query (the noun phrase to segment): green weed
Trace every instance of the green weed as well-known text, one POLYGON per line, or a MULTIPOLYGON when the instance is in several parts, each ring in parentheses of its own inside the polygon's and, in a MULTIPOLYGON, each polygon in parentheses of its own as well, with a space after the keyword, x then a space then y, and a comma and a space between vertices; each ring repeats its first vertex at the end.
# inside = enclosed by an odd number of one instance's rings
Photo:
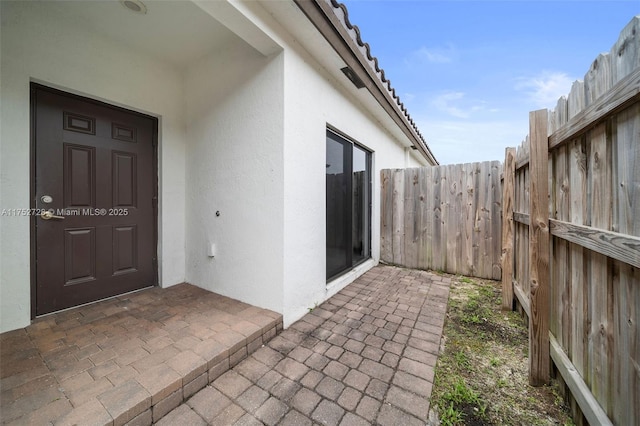
POLYGON ((461 350, 456 353, 455 352, 454 358, 457 366, 462 369, 469 369, 471 365, 470 364, 469 360, 464 351, 461 350))
POLYGON ((454 426, 462 424, 463 418, 463 413, 457 410, 454 405, 452 401, 447 408, 440 414, 440 421, 442 426, 454 426))
POLYGON ((456 404, 475 404, 479 402, 479 398, 477 393, 467 386, 465 382, 460 378, 454 385, 452 390, 449 391, 444 394, 443 397, 446 401, 452 402, 456 404))
POLYGON ((474 311, 480 307, 478 300, 474 299, 476 298, 471 298, 467 304, 465 306, 465 310, 470 311, 474 311))

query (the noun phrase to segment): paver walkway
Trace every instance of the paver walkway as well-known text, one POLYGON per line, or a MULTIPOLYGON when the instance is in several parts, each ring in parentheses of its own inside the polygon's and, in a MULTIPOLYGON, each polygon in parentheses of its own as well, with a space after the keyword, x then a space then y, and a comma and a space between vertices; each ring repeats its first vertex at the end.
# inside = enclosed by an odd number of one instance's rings
POLYGON ((157 425, 296 425, 424 425, 429 411, 429 402, 448 300, 450 279, 427 272, 380 265, 371 270, 267 343, 232 369, 222 374, 209 385, 159 421, 157 425))

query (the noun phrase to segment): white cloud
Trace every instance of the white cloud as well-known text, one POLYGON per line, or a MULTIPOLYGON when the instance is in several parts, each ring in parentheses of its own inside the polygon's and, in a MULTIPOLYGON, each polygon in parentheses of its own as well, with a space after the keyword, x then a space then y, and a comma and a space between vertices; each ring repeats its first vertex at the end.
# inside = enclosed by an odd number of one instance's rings
POLYGON ((554 108, 559 98, 569 93, 571 89, 572 83, 575 79, 563 72, 553 71, 543 71, 539 74, 532 77, 524 77, 517 79, 516 90, 523 91, 528 95, 530 100, 534 103, 536 107, 543 108, 554 108))
POLYGON ((424 47, 417 51, 418 55, 423 57, 432 63, 448 63, 452 62, 452 56, 450 51, 439 49, 429 49, 424 47))
POLYGON ((451 63, 457 57, 457 51, 453 45, 449 44, 444 47, 422 47, 417 50, 413 51, 405 61, 406 65, 420 65, 424 63, 440 64, 451 63))
POLYGON ((435 96, 431 102, 432 106, 439 112, 443 112, 450 116, 465 119, 470 117, 474 113, 487 112, 495 112, 495 109, 487 109, 486 102, 479 100, 471 100, 466 98, 466 93, 459 91, 451 91, 449 92, 445 92, 435 96))
POLYGON ((478 121, 462 120, 451 120, 447 121, 437 120, 418 120, 418 124, 437 160, 442 164, 455 164, 494 160, 504 161, 505 147, 517 147, 528 133, 528 115, 521 120, 478 121))
POLYGON ((432 102, 437 109, 450 115, 459 118, 467 118, 470 114, 459 107, 454 105, 455 102, 464 99, 464 92, 448 92, 437 96, 432 102))
POLYGON ((406 103, 410 102, 416 98, 416 94, 412 93, 406 93, 402 95, 402 100, 406 102, 406 103))

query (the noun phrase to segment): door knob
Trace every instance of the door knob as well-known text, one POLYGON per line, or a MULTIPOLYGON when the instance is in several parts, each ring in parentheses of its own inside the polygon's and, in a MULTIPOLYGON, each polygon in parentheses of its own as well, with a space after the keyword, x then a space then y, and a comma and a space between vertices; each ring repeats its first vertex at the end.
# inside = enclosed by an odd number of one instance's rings
POLYGON ((64 217, 62 216, 58 216, 53 214, 53 212, 49 210, 44 210, 46 211, 42 211, 41 215, 40 215, 42 219, 46 220, 55 219, 64 219, 64 217))

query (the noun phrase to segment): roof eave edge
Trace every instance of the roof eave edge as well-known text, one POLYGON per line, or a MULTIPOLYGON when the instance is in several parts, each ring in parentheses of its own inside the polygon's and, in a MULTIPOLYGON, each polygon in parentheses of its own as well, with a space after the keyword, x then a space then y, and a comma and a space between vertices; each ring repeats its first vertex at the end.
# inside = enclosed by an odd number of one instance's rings
POLYGON ((408 115, 402 110, 400 105, 390 91, 391 89, 387 80, 386 84, 372 65, 374 58, 370 59, 365 56, 354 39, 350 36, 349 31, 354 31, 343 24, 334 12, 334 6, 331 0, 293 0, 296 4, 330 44, 347 65, 363 80, 367 89, 373 96, 421 153, 427 161, 434 165, 439 164, 435 157, 413 123, 409 121, 408 115))

